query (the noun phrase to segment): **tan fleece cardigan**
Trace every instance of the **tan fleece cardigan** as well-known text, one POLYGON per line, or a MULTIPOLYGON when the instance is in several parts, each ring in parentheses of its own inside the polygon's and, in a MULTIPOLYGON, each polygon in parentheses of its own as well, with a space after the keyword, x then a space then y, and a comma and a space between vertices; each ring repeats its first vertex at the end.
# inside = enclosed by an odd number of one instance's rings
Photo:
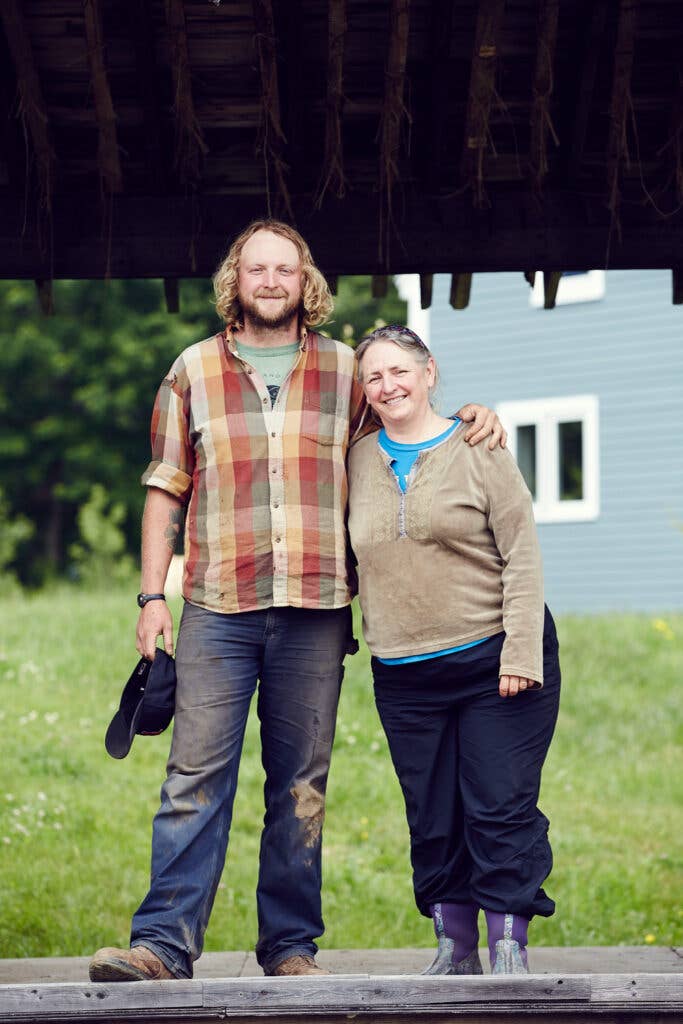
POLYGON ((407 493, 402 493, 390 465, 390 458, 379 446, 376 433, 354 444, 349 454, 349 532, 357 562, 364 634, 372 654, 390 659, 434 652, 488 637, 505 629, 506 637, 501 654, 500 673, 526 677, 542 683, 543 590, 541 560, 529 492, 510 452, 499 448, 490 451, 485 443, 472 447, 464 442, 464 425, 460 425, 448 438, 435 447, 421 452, 409 476, 407 493))

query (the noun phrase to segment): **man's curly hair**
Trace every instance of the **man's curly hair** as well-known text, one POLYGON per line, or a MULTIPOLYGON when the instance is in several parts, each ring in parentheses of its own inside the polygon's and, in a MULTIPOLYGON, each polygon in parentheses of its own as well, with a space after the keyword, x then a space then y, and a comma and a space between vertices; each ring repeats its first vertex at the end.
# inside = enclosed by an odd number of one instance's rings
POLYGON ((303 326, 312 328, 324 322, 332 312, 333 300, 325 278, 315 265, 307 243, 295 229, 283 222, 267 218, 254 221, 235 239, 212 279, 216 298, 215 306, 218 313, 228 326, 242 325, 242 310, 238 295, 238 271, 240 257, 245 244, 257 231, 268 231, 287 239, 295 245, 300 257, 302 280, 301 322, 303 326))

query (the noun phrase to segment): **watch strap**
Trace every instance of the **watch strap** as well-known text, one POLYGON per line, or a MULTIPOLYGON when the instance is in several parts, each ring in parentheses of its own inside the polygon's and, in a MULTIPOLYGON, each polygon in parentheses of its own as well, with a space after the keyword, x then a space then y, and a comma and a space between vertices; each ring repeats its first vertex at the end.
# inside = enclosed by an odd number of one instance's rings
POLYGON ((137 597, 138 606, 142 608, 148 603, 154 600, 165 600, 165 593, 140 593, 137 597))

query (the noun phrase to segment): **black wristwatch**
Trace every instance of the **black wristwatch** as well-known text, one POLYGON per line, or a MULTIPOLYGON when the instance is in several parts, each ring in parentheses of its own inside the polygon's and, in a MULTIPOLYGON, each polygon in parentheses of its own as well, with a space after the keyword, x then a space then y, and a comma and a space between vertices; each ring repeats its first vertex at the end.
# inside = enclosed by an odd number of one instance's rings
POLYGON ((165 595, 162 593, 139 593, 137 596, 137 603, 140 608, 142 608, 151 601, 156 600, 165 600, 165 595))

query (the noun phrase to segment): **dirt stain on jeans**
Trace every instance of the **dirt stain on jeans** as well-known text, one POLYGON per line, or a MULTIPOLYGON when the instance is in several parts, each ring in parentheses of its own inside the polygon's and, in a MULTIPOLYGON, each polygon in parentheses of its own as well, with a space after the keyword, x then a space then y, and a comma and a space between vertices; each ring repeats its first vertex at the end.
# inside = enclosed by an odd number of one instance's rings
POLYGON ((317 790, 308 782, 298 782, 290 791, 295 801, 295 815, 303 824, 305 835, 305 845, 310 848, 316 846, 319 842, 324 818, 325 804, 324 795, 317 790))

